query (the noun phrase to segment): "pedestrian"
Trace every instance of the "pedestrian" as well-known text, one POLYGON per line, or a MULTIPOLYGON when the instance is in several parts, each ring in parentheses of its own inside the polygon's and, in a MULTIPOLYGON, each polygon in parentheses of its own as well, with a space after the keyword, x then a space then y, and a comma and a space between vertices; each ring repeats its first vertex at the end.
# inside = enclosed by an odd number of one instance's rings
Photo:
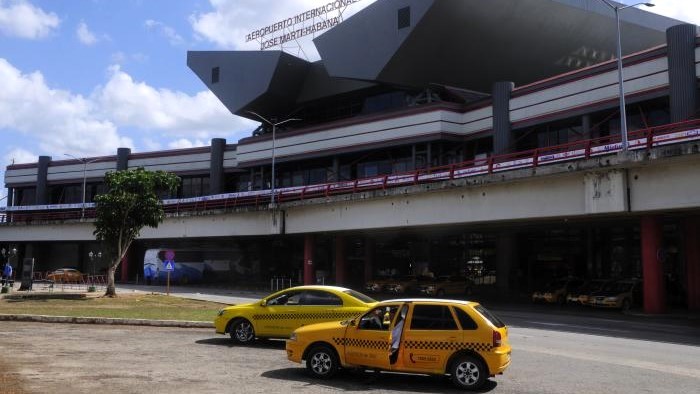
POLYGON ((3 286, 10 285, 12 276, 13 274, 13 269, 9 262, 9 261, 5 263, 2 274, 3 278, 2 283, 3 286))

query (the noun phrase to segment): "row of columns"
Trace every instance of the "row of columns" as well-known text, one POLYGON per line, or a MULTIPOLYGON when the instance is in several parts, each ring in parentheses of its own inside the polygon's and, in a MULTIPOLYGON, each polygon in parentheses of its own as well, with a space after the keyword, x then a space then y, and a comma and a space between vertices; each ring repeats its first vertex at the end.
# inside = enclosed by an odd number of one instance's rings
MULTIPOLYGON (((696 43, 696 26, 691 24, 680 24, 666 29, 667 52, 669 81, 669 94, 670 116, 671 122, 679 122, 694 118, 698 105, 698 96, 695 53, 696 43)), ((493 154, 497 155, 512 152, 514 148, 514 140, 509 106, 514 84, 509 81, 495 82, 492 88, 493 123, 493 154)), ((582 127, 585 133, 590 129, 590 118, 585 114, 582 118, 582 127)))
MULTIPOLYGON (((644 216, 640 220, 642 269, 643 277, 643 307, 645 313, 657 314, 666 312, 666 291, 663 265, 662 238, 662 222, 660 216, 644 216)), ((700 217, 691 217, 684 220, 683 225, 687 288, 687 309, 695 311, 700 310, 700 217)), ((502 232, 496 239, 496 254, 497 286, 500 294, 508 294, 510 290, 510 273, 512 269, 512 262, 516 261, 516 235, 511 232, 502 232)), ((339 285, 347 284, 348 265, 346 255, 346 237, 339 235, 334 238, 335 250, 335 283, 339 285)), ((316 284, 313 256, 315 251, 314 244, 315 238, 313 234, 306 234, 304 241, 304 284, 316 284)), ((365 281, 371 280, 373 269, 374 244, 369 237, 365 243, 364 277, 365 281)))

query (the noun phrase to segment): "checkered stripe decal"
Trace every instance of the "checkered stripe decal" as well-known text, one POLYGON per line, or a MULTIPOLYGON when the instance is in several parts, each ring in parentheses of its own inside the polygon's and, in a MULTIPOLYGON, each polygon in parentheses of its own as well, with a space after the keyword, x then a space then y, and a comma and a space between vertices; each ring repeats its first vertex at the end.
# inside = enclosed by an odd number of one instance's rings
POLYGON ((331 313, 333 312, 319 312, 317 313, 297 313, 275 314, 258 314, 252 316, 253 320, 301 320, 299 319, 308 320, 343 320, 356 317, 359 313, 357 312, 331 313))
POLYGON ((433 341, 406 341, 405 346, 406 349, 423 350, 463 350, 467 349, 477 351, 488 351, 492 350, 492 344, 486 343, 455 342, 433 341))
POLYGON ((336 345, 350 347, 354 347, 365 348, 390 351, 390 343, 386 341, 373 340, 369 340, 349 338, 332 338, 336 345))

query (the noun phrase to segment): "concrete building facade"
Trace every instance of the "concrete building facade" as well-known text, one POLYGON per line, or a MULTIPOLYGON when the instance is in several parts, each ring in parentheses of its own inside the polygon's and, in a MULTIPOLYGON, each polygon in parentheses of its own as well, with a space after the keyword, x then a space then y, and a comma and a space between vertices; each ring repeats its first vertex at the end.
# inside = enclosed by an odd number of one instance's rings
POLYGON ((482 294, 525 295, 554 278, 642 278, 644 297, 636 301, 649 312, 663 312, 669 307, 700 308, 700 220, 698 84, 700 73, 700 43, 697 27, 634 9, 623 15, 624 63, 629 149, 621 147, 617 70, 614 59, 614 18, 602 3, 591 0, 560 0, 436 1, 386 0, 377 2, 314 40, 322 59, 312 63, 279 51, 188 52, 188 65, 233 114, 275 123, 294 118, 273 132, 265 121, 251 136, 232 143, 216 137, 208 147, 171 151, 136 153, 121 147, 115 156, 100 157, 85 167, 86 205, 82 205, 83 164, 76 160, 56 160, 44 155, 35 163, 8 166, 5 181, 9 196, 0 241, 19 246, 21 257, 34 257, 41 271, 71 265, 87 270, 96 263, 86 256, 99 247, 92 240, 93 197, 105 190, 101 180, 106 172, 140 167, 170 171, 183 178, 179 191, 163 201, 169 216, 157 230, 145 229, 120 270, 121 280, 136 280, 148 255, 171 249, 185 261, 209 264, 200 280, 237 285, 256 283, 265 286, 280 276, 299 283, 335 283, 359 288, 374 276, 420 274, 463 275, 478 262, 482 294), (276 160, 274 194, 270 192, 273 151, 276 160))

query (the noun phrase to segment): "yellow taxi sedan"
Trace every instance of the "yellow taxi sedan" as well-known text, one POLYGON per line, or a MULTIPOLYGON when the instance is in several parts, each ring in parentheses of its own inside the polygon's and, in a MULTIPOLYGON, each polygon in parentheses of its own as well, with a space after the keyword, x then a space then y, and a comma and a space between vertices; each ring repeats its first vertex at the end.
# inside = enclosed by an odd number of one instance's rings
POLYGON ((220 334, 229 334, 234 341, 240 344, 247 344, 258 338, 289 338, 291 333, 299 327, 314 323, 351 319, 365 312, 377 302, 373 299, 356 291, 342 287, 330 286, 300 286, 286 289, 272 294, 257 302, 226 307, 220 310, 214 322, 216 332, 220 334))
POLYGON ((506 325, 480 304, 468 301, 423 299, 381 301, 368 312, 354 319, 344 321, 315 324, 297 329, 286 343, 287 358, 291 361, 299 363, 305 362, 309 374, 319 378, 330 378, 341 368, 363 368, 396 372, 438 375, 449 375, 456 386, 463 389, 476 390, 483 386, 488 378, 502 373, 511 363, 511 354, 506 325))

